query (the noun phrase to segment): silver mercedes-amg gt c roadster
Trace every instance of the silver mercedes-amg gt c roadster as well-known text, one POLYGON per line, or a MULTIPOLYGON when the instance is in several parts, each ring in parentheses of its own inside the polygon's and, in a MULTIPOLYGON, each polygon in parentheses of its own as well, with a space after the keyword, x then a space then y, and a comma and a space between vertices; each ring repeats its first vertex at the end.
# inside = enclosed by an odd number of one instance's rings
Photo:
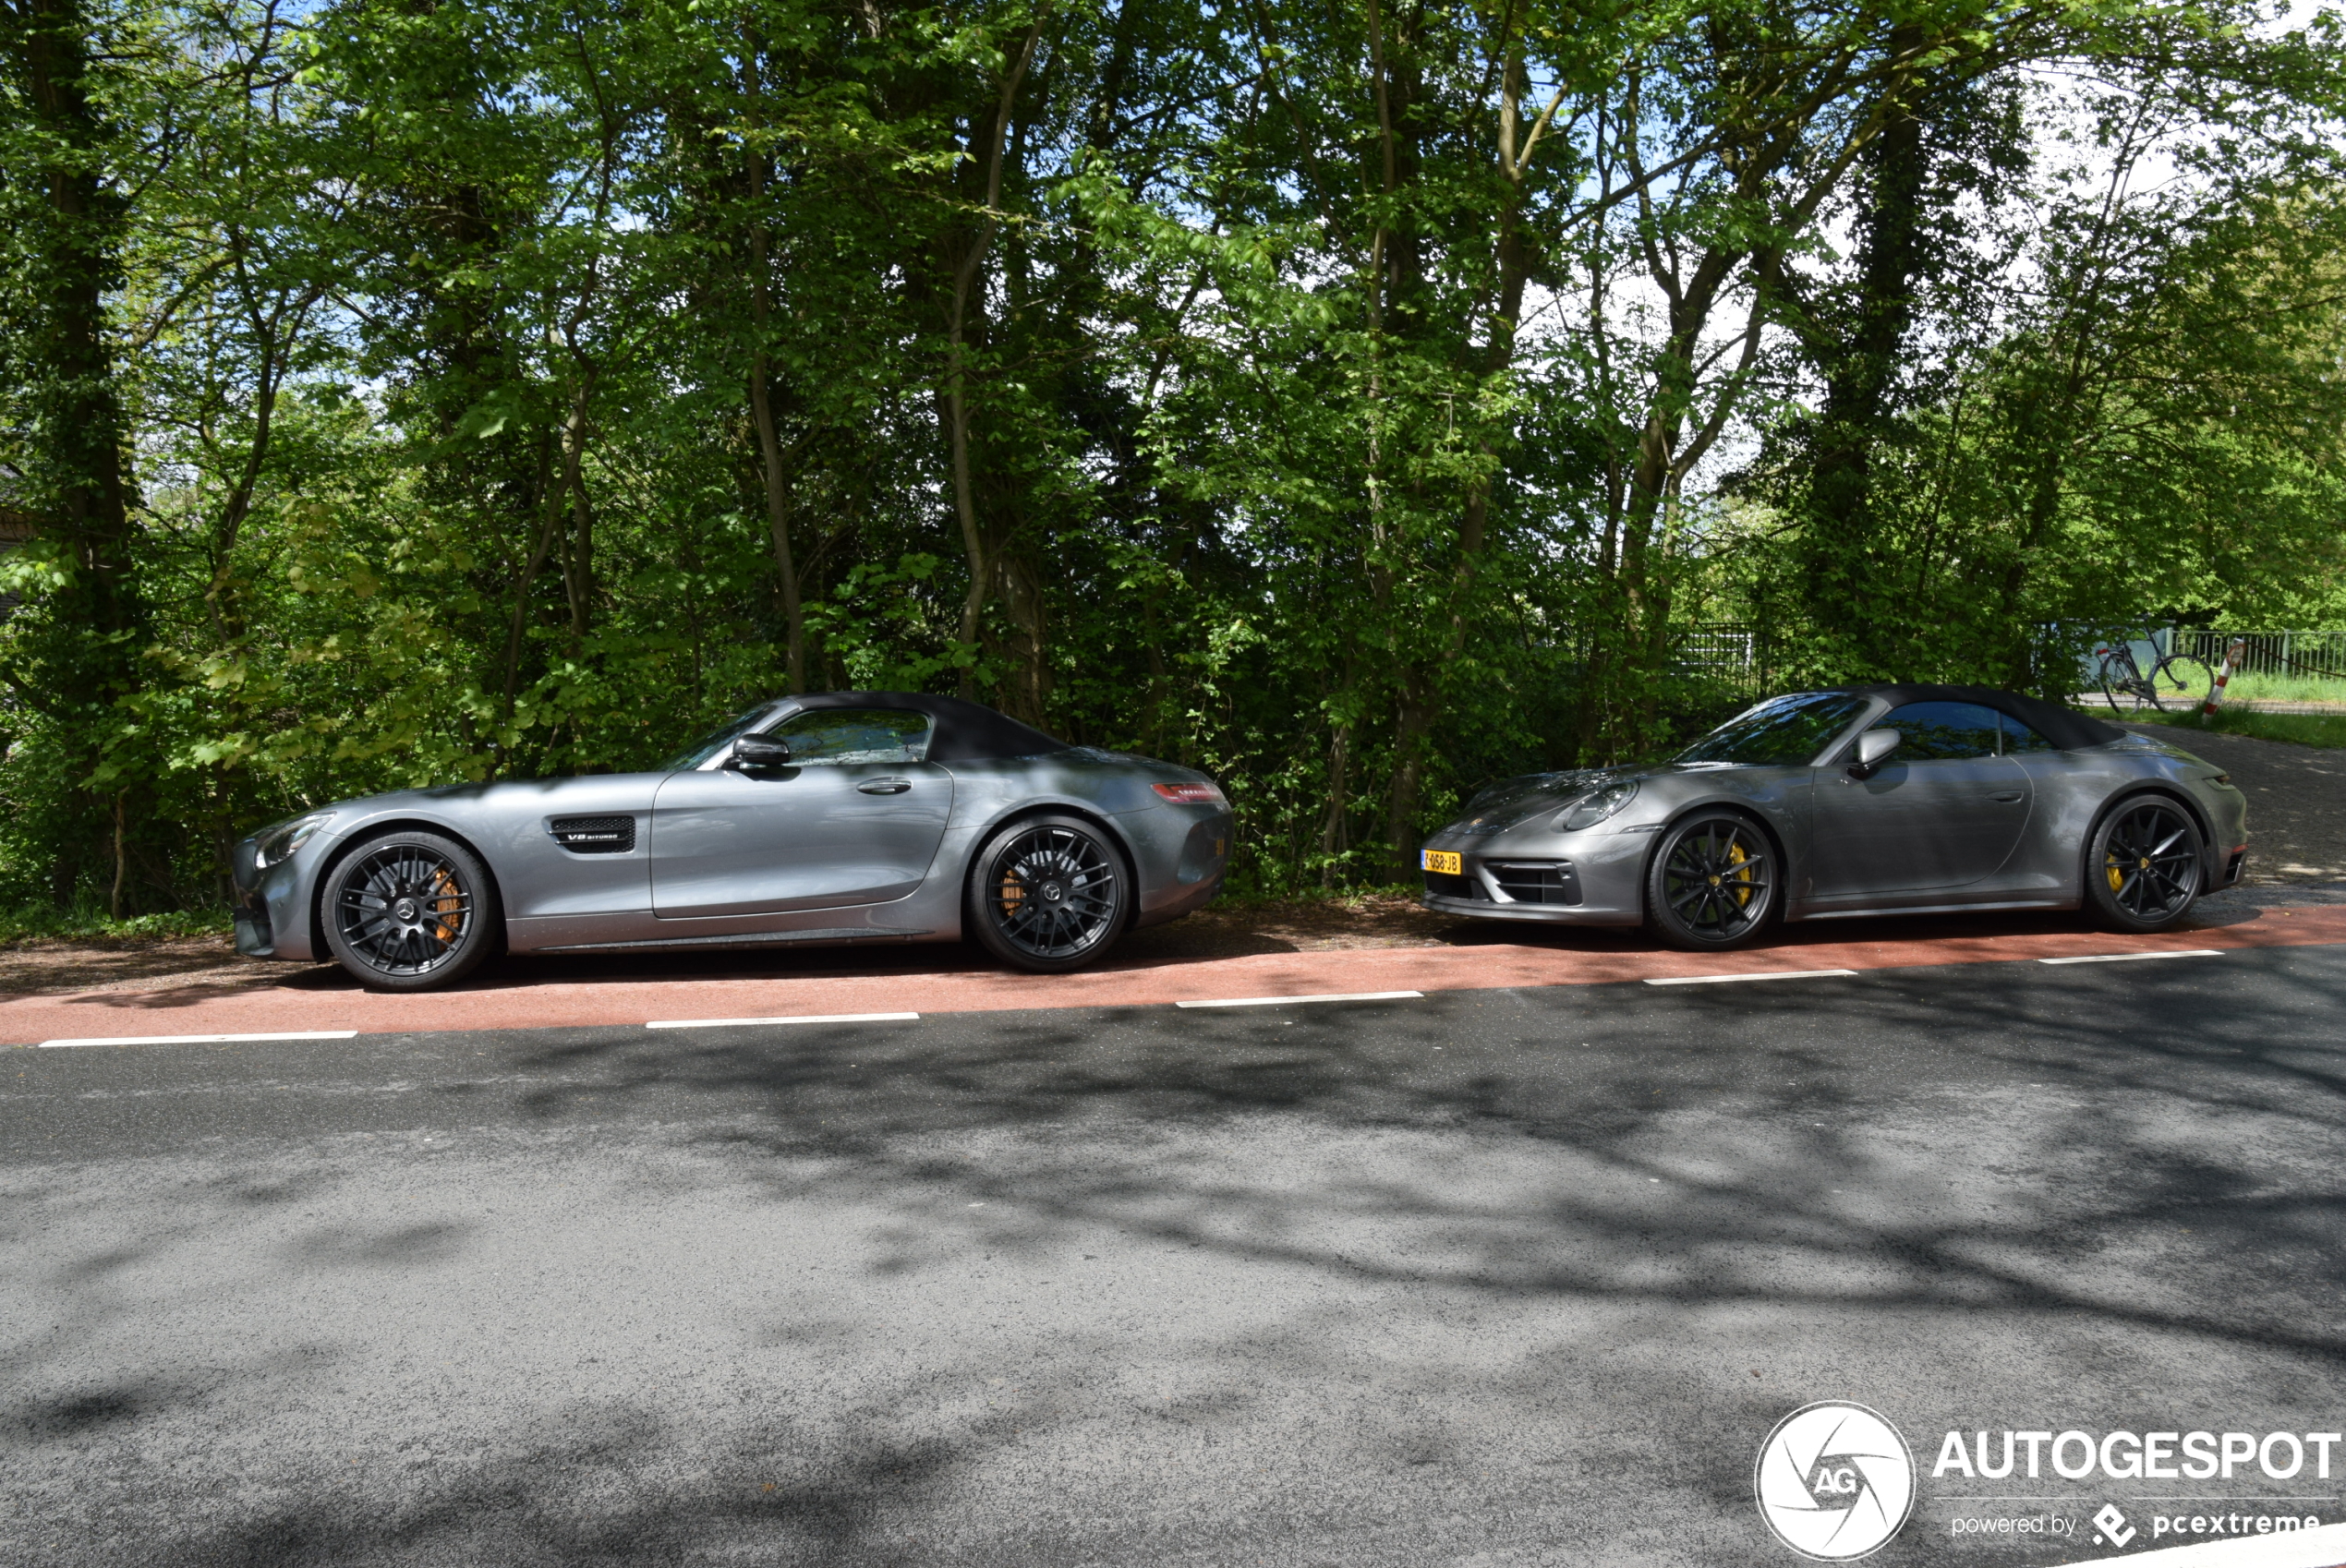
POLYGON ((977 705, 945 696, 852 692, 780 698, 744 713, 654 772, 418 789, 338 803, 260 830, 235 850, 236 949, 244 954, 308 960, 330 955, 370 986, 415 991, 454 983, 495 951, 614 951, 705 947, 953 940, 971 935, 1008 965, 1040 973, 1074 970, 1098 959, 1125 929, 1169 921, 1209 902, 1221 887, 1233 838, 1229 803, 1208 775, 1148 759, 1070 745, 977 705))
POLYGON ((1663 765, 1518 777, 1487 788, 1421 850, 1426 906, 1447 913, 1520 922, 1648 926, 1663 940, 1692 949, 1725 949, 1754 941, 1775 922, 1879 913, 2080 908, 2121 931, 2153 932, 2177 923, 2204 891, 2239 880, 2246 853, 2245 799, 2222 771, 2168 742, 2148 740, 2040 700, 2000 690, 1961 686, 1882 685, 1780 695, 1746 710, 1663 765))

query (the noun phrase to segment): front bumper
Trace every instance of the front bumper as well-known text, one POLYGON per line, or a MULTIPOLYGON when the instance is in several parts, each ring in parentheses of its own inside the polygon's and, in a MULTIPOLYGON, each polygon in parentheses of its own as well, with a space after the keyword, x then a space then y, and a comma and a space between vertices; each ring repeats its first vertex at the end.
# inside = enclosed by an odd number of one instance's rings
POLYGON ((1643 922, 1642 884, 1647 852, 1654 841, 1653 829, 1635 826, 1626 829, 1594 829, 1573 834, 1505 833, 1488 837, 1445 833, 1428 841, 1425 849, 1459 853, 1464 867, 1461 874, 1423 873, 1422 906, 1445 913, 1479 919, 1588 926, 1630 926, 1643 922))
POLYGON ((1592 927, 1633 926, 1641 923, 1641 913, 1617 910, 1497 903, 1430 893, 1421 896, 1421 906, 1437 912, 1480 919, 1592 927))
POLYGON ((307 960, 316 958, 307 900, 313 873, 329 850, 328 837, 320 834, 289 859, 262 871, 254 865, 252 838, 240 842, 232 852, 233 917, 236 951, 244 956, 307 960))

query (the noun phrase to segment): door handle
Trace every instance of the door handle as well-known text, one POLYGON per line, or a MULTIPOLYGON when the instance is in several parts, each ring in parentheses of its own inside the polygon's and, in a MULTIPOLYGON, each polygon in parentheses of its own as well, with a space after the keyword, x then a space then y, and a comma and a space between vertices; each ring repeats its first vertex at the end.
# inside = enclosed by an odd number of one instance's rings
POLYGON ((870 794, 891 795, 908 791, 913 787, 910 780, 900 778, 885 778, 860 782, 856 787, 859 791, 870 794))
POLYGON ((2017 802, 2024 798, 2023 793, 2019 791, 1999 792, 1990 797, 1996 802, 2007 803, 2017 802))

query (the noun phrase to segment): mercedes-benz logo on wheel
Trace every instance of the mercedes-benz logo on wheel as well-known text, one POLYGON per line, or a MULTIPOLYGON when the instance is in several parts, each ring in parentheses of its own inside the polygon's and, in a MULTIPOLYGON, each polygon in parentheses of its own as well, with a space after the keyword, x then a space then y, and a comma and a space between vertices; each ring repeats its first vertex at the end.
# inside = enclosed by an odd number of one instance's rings
POLYGON ((1888 1542, 1906 1522, 1914 1503, 1915 1472, 1911 1451, 1888 1419, 1865 1405, 1828 1400, 1805 1406, 1779 1421, 1763 1444, 1755 1468, 1755 1491, 1760 1511, 1775 1536, 1791 1550, 1815 1561, 1844 1562, 1864 1557, 1888 1542))

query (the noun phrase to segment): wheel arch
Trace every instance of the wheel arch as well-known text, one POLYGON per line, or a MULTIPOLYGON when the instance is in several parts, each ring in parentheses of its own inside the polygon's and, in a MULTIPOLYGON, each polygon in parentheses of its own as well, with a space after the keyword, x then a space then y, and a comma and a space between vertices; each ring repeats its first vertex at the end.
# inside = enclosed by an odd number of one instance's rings
MULTIPOLYGON (((1736 816, 1754 824, 1766 838, 1784 869, 1783 888, 1788 892, 1790 865, 1784 834, 1764 812, 1753 808, 1749 803, 1731 796, 1716 796, 1692 802, 1674 811, 1651 836, 1651 841, 1640 861, 1639 896, 1641 908, 1645 888, 1655 859, 1673 830, 1687 818, 1699 814, 1715 812, 1736 816)), ((1779 908, 1780 911, 1789 900, 1780 892, 1779 908)))
POLYGON ((505 902, 500 879, 490 858, 466 833, 450 825, 424 817, 393 817, 368 823, 339 839, 314 879, 308 900, 313 951, 327 952, 323 907, 325 894, 334 874, 362 846, 386 835, 402 832, 427 832, 451 840, 471 854, 483 869, 496 896, 498 916, 494 951, 502 949, 506 934, 505 902))
POLYGON ((1139 859, 1131 842, 1110 814, 1082 803, 1062 801, 1029 801, 1001 811, 974 833, 957 874, 957 899, 964 899, 977 856, 999 832, 1022 821, 1056 815, 1073 816, 1099 829, 1122 860, 1132 891, 1119 935, 1132 930, 1142 906, 1138 870, 1139 859))
POLYGON ((2218 868, 2209 863, 2219 853, 2211 824, 2203 807, 2187 793, 2159 780, 2134 782, 2113 792, 2095 813, 2077 848, 2078 895, 2082 900, 2090 886, 2091 862, 2095 843, 2107 821, 2130 802, 2153 797, 2178 806, 2190 821, 2200 837, 2202 894, 2216 890, 2213 879, 2218 868))

